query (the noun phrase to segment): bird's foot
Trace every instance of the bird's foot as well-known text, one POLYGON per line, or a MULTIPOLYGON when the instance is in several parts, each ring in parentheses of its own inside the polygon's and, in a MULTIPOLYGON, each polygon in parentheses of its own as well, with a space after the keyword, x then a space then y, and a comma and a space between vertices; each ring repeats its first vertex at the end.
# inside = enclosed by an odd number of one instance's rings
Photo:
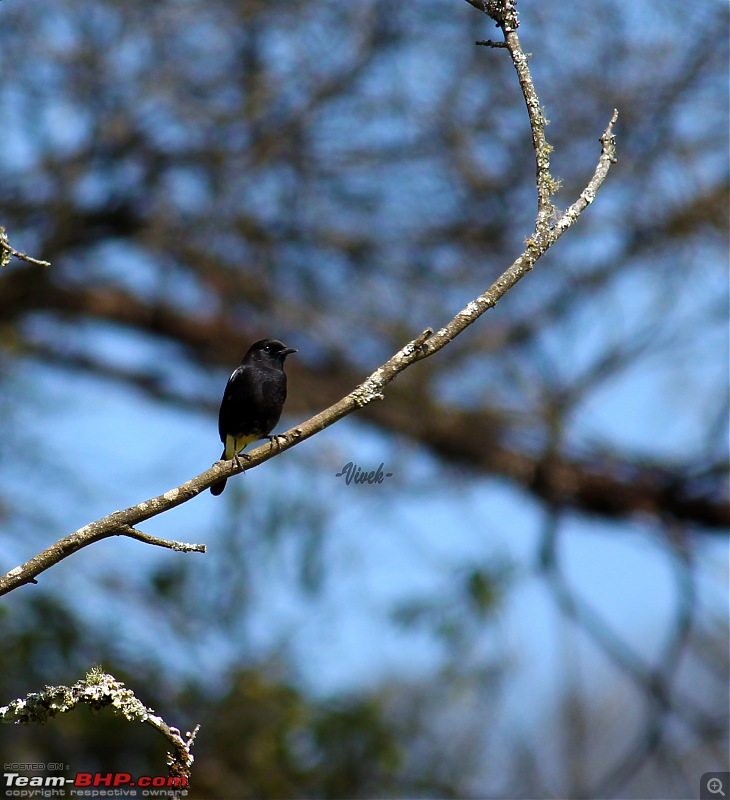
POLYGON ((287 441, 287 437, 283 435, 275 434, 276 435, 271 435, 267 437, 272 446, 275 446, 278 452, 282 451, 281 450, 281 439, 285 444, 287 441))
POLYGON ((248 462, 249 458, 248 455, 244 454, 234 453, 234 460, 239 469, 245 474, 245 468, 241 461, 241 458, 248 462))

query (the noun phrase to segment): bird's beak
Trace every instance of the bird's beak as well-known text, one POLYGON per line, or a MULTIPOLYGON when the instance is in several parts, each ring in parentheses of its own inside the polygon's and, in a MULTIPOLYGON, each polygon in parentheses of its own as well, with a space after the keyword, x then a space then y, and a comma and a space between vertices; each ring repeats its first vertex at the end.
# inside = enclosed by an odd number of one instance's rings
POLYGON ((296 353, 298 350, 294 348, 293 348, 288 347, 281 351, 280 350, 280 355, 283 356, 287 356, 287 355, 296 353))

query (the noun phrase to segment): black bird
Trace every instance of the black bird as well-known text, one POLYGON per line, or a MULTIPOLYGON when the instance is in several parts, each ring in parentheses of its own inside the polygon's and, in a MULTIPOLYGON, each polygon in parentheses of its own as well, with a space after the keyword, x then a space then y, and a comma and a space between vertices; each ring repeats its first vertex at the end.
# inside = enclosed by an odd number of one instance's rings
MULTIPOLYGON (((240 363, 231 375, 226 386, 219 413, 219 434, 224 447, 221 459, 229 460, 236 457, 249 443, 266 437, 279 421, 287 393, 287 379, 283 369, 286 356, 298 351, 277 340, 263 339, 252 344, 240 363)), ((210 490, 213 495, 221 495, 228 479, 224 479, 211 486, 210 490)))

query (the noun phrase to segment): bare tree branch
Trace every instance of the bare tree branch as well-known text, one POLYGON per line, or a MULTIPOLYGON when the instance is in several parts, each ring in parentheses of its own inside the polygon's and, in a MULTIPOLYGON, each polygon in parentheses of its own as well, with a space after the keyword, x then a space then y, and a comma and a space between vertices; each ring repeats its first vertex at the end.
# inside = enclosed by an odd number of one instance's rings
MULTIPOLYGON (((726 536, 730 522, 730 507, 723 492, 727 463, 700 462, 683 465, 670 465, 640 457, 628 457, 602 451, 572 457, 563 453, 527 453, 509 442, 509 429, 496 412, 457 408, 421 398, 418 416, 407 413, 416 400, 417 386, 395 383, 389 388, 388 403, 371 406, 368 421, 418 442, 438 457, 488 474, 504 476, 542 501, 559 502, 561 509, 612 519, 649 515, 701 528, 703 533, 726 536), (490 448, 480 447, 480 442, 489 439, 490 448)), ((169 404, 210 414, 217 412, 217 404, 205 393, 188 394, 169 384, 158 372, 121 366, 74 350, 54 340, 41 343, 26 341, 23 345, 25 352, 35 354, 45 364, 56 364, 104 377, 142 390, 149 396, 169 404)), ((311 408, 317 397, 337 395, 355 382, 350 371, 342 372, 300 364, 291 366, 290 378, 296 377, 297 393, 289 399, 289 410, 311 408)), ((575 381, 582 389, 609 367, 602 360, 588 374, 575 381)), ((640 349, 643 339, 608 356, 610 361, 640 349)), ((115 302, 124 303, 124 310, 141 307, 132 294, 124 294, 115 302)), ((235 338, 231 322, 229 340, 235 338)))
MULTIPOLYGON (((534 234, 527 241, 527 248, 487 290, 469 303, 445 326, 435 333, 429 328, 403 347, 352 391, 336 403, 280 436, 273 442, 253 450, 241 459, 247 470, 305 440, 375 400, 383 399, 385 387, 399 374, 412 365, 438 352, 489 309, 532 269, 538 260, 577 219, 594 198, 615 159, 615 142, 613 128, 619 113, 615 111, 601 138, 601 153, 594 174, 576 201, 552 225, 553 208, 549 198, 555 187, 549 175, 549 146, 544 135, 544 121, 525 55, 522 51, 516 33, 518 22, 513 0, 498 0, 477 4, 477 0, 467 1, 492 16, 503 31, 506 43, 519 77, 528 110, 537 162, 538 215, 534 234)), ((239 473, 244 467, 234 460, 215 464, 203 473, 164 494, 99 519, 70 534, 0 579, 0 596, 20 586, 34 581, 39 574, 77 550, 101 539, 116 535, 131 535, 148 543, 161 544, 134 529, 135 525, 188 501, 221 479, 239 473)), ((186 550, 204 550, 203 546, 169 542, 163 546, 186 550)))
POLYGON ((70 686, 46 686, 42 691, 30 693, 24 698, 15 700, 5 706, 0 707, 0 721, 10 724, 43 724, 55 716, 72 711, 80 704, 84 704, 96 711, 109 706, 115 714, 120 715, 131 722, 141 722, 151 726, 165 737, 171 747, 167 761, 170 780, 170 798, 176 798, 186 795, 194 759, 191 750, 199 725, 184 737, 178 729, 171 726, 151 709, 146 707, 125 684, 96 668, 90 671, 84 679, 70 686))
POLYGON ((0 226, 0 267, 5 266, 10 262, 10 257, 13 256, 24 261, 40 266, 51 266, 50 262, 39 260, 29 256, 23 252, 19 252, 10 245, 6 230, 3 226, 0 226))
MULTIPOLYGON (((536 160, 536 177, 538 208, 535 232, 540 233, 549 229, 554 210, 551 200, 552 195, 559 185, 550 175, 550 154, 553 148, 547 141, 545 134, 546 120, 530 74, 527 55, 522 50, 517 32, 519 25, 519 18, 515 0, 491 0, 484 2, 477 0, 466 0, 474 7, 482 10, 494 20, 500 28, 504 36, 504 42, 493 42, 489 40, 477 43, 507 49, 511 56, 524 97, 530 121, 536 160)), ((617 112, 615 112, 611 125, 615 123, 617 112)))

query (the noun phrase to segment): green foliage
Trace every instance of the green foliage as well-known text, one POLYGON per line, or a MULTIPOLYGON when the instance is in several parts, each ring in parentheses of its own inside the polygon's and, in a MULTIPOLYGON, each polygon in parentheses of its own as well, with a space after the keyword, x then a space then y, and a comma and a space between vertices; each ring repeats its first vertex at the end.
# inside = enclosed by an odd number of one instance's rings
POLYGON ((216 704, 201 703, 203 717, 196 753, 194 797, 208 798, 355 797, 370 796, 395 783, 400 761, 396 734, 392 724, 388 722, 377 699, 371 698, 320 702, 309 699, 293 686, 267 675, 265 669, 247 669, 237 675, 229 691, 216 704))

